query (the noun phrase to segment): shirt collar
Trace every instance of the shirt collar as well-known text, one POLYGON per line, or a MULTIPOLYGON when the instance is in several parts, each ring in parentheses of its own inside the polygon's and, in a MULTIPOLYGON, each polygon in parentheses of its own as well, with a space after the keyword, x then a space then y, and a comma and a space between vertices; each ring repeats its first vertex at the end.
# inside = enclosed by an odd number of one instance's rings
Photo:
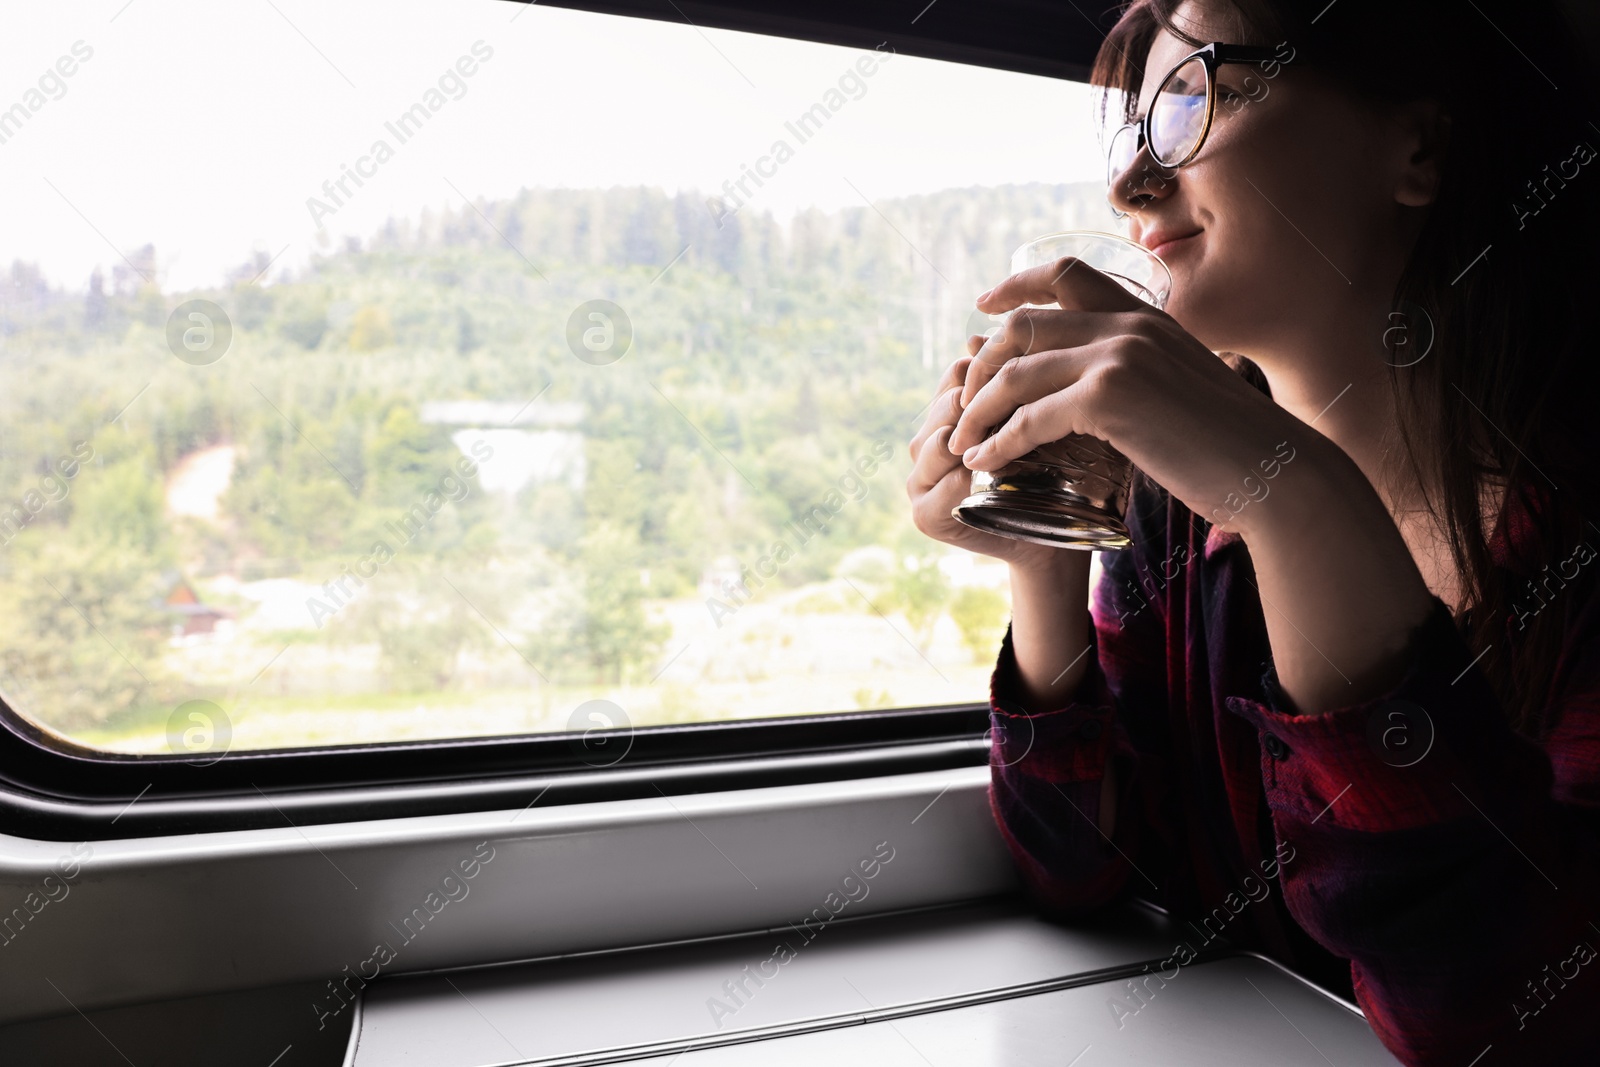
MULTIPOLYGON (((1539 537, 1536 519, 1545 510, 1550 492, 1544 487, 1530 481, 1510 490, 1486 546, 1492 563, 1524 576, 1531 576, 1536 570, 1532 563, 1539 551, 1539 537)), ((1235 544, 1242 543, 1241 534, 1208 523, 1202 555, 1205 560, 1235 544)))
POLYGON ((1537 519, 1546 512, 1550 498, 1547 487, 1528 481, 1509 490, 1487 545, 1492 563, 1523 576, 1530 576, 1536 572, 1534 562, 1539 555, 1540 546, 1537 519))
POLYGON ((1227 530, 1213 524, 1208 527, 1202 553, 1202 558, 1209 561, 1214 554, 1235 543, 1242 543, 1242 536, 1236 531, 1227 530))

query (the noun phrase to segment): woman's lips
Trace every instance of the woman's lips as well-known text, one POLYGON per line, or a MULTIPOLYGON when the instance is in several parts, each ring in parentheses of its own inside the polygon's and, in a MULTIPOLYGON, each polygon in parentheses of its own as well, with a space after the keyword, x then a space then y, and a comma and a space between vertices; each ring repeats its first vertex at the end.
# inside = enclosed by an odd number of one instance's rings
POLYGON ((1164 259, 1173 251, 1186 247, 1187 243, 1199 235, 1203 231, 1195 231, 1191 233, 1172 237, 1163 237, 1160 243, 1149 249, 1152 253, 1164 259))

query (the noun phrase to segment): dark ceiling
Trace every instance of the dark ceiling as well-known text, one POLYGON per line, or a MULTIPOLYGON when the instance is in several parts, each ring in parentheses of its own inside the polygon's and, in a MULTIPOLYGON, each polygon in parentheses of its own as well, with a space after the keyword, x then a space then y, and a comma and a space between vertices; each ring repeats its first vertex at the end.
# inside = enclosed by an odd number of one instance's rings
MULTIPOLYGON (((1097 50, 1122 4, 1117 0, 932 0, 793 0, 784 3, 761 0, 535 0, 548 5, 777 35, 870 49, 886 41, 896 52, 1084 81, 1097 50)), ((1555 0, 1565 10, 1591 56, 1600 53, 1600 3, 1595 0, 1555 0)), ((1470 8, 1463 8, 1462 17, 1471 17, 1470 8)))
POLYGON ((983 65, 1048 76, 1085 80, 1105 31, 1115 20, 1116 0, 894 0, 806 0, 784 2, 737 0, 702 2, 695 0, 543 0, 542 5, 604 12, 784 36, 853 47, 874 48, 884 41, 898 53, 983 65))

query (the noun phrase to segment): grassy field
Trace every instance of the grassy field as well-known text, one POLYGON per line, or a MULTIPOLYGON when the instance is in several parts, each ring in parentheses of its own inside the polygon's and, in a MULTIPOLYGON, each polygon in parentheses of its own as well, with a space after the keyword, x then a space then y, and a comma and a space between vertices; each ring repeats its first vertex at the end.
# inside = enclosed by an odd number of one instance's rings
MULTIPOLYGON (((338 692, 320 678, 349 683, 369 674, 378 657, 375 648, 330 649, 295 637, 295 631, 236 631, 231 637, 193 638, 168 654, 186 678, 249 676, 242 664, 272 664, 253 685, 231 696, 208 696, 230 720, 232 751, 578 730, 604 725, 578 712, 588 700, 610 701, 615 707, 597 709, 618 726, 648 727, 661 724, 986 702, 993 655, 974 657, 949 616, 938 617, 925 652, 916 647, 906 618, 849 608, 849 585, 836 581, 809 586, 765 602, 751 602, 716 627, 701 601, 653 602, 651 614, 672 624, 668 659, 653 682, 612 687, 558 685, 544 682, 505 644, 462 654, 455 686, 441 691, 401 693, 373 689, 338 692)), ((120 753, 169 753, 170 707, 146 708, 100 728, 74 731, 76 741, 120 753)))

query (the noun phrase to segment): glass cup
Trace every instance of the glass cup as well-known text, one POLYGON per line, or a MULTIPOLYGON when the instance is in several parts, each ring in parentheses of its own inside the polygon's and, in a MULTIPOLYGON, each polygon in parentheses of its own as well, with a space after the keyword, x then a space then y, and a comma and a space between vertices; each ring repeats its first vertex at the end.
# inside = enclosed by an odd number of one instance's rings
MULTIPOLYGON (((1108 443, 1086 434, 1075 434, 1038 448, 994 471, 972 471, 970 495, 952 510, 952 518, 988 533, 1052 546, 1092 550, 1115 550, 1131 544, 1124 521, 1132 464, 1108 443)), ((1162 260, 1138 244, 1116 235, 1089 230, 1047 234, 1026 243, 1012 255, 1011 273, 1050 264, 1068 255, 1108 276, 1153 306, 1163 308, 1170 294, 1172 276, 1162 260)), ((990 316, 1002 324, 1010 315, 990 316)), ((1060 307, 1030 304, 1026 307, 1060 307)))

